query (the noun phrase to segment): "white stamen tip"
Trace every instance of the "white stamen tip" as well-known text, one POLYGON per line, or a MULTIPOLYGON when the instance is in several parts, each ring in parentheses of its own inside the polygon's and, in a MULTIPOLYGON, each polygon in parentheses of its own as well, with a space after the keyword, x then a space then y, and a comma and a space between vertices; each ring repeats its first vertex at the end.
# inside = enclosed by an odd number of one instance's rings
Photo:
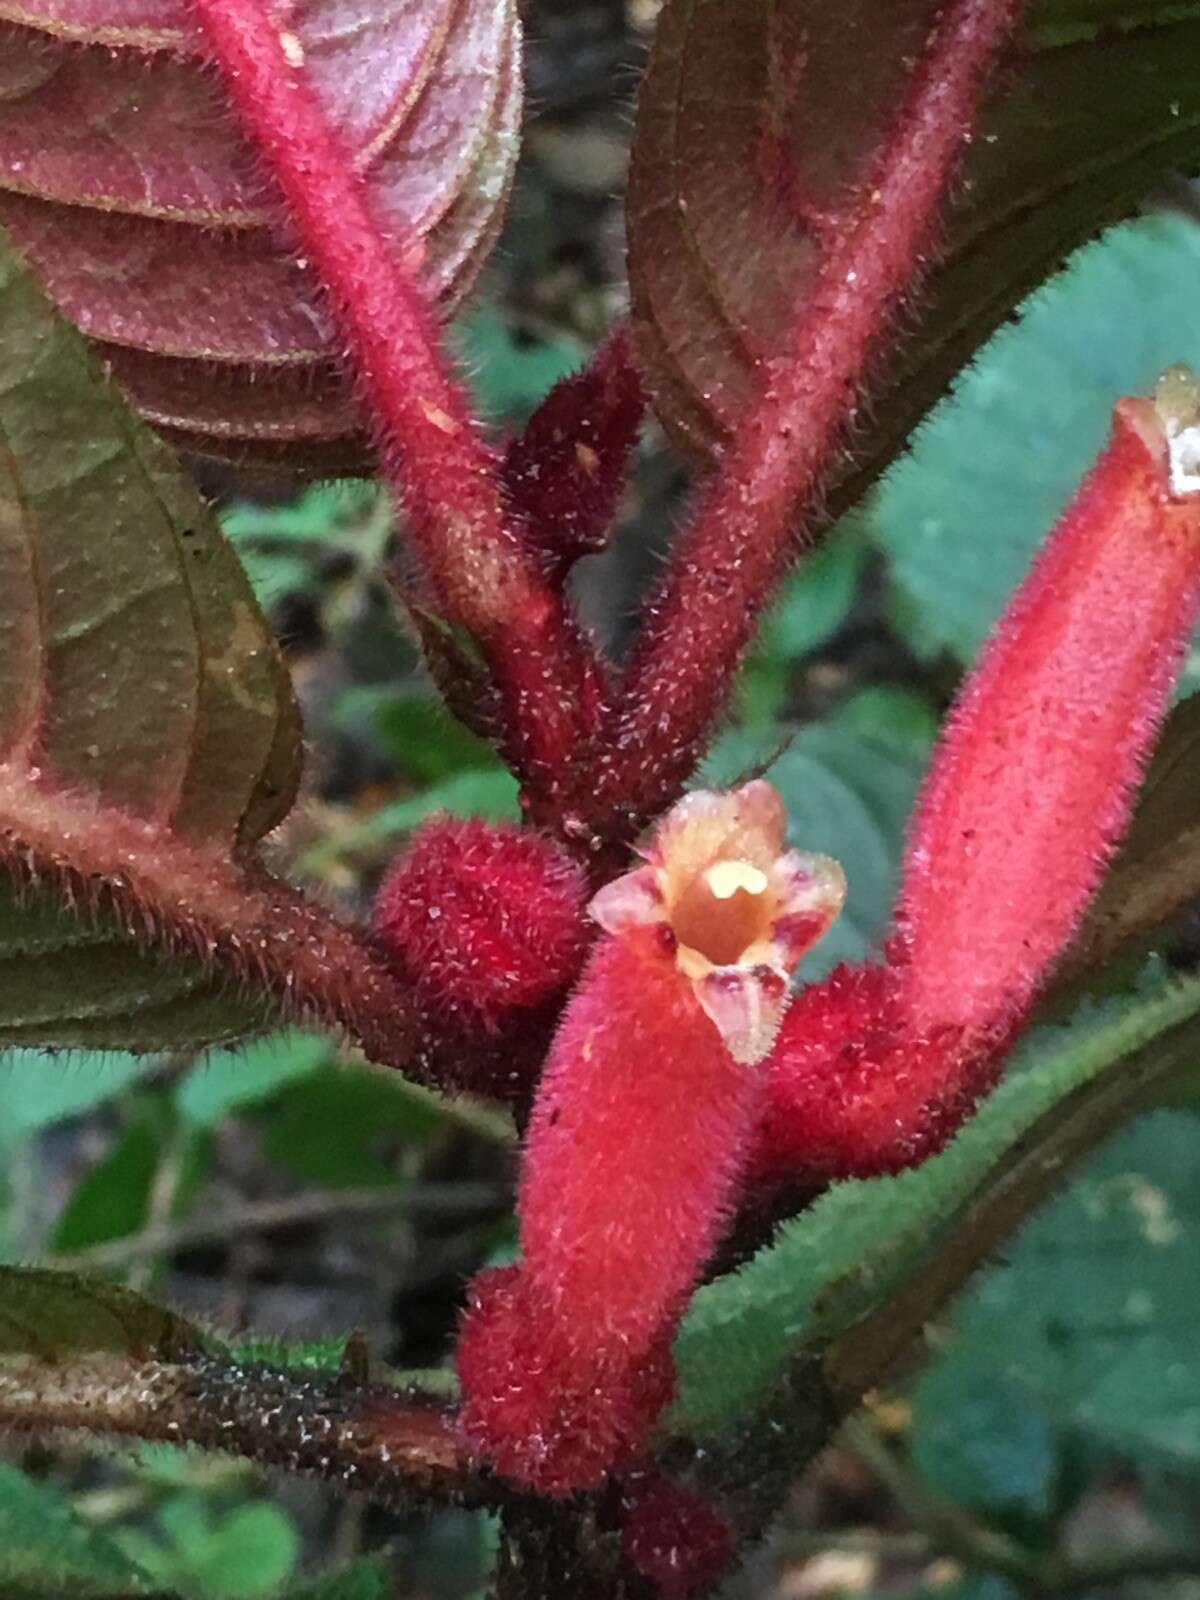
POLYGON ((1186 365, 1177 364, 1166 371, 1155 386, 1155 404, 1167 435, 1172 490, 1177 495, 1200 494, 1200 381, 1186 365))
POLYGON ((705 877, 708 887, 717 900, 730 900, 739 890, 756 895, 764 893, 770 884, 767 875, 760 869, 747 862, 739 860, 728 860, 718 862, 708 868, 705 877))

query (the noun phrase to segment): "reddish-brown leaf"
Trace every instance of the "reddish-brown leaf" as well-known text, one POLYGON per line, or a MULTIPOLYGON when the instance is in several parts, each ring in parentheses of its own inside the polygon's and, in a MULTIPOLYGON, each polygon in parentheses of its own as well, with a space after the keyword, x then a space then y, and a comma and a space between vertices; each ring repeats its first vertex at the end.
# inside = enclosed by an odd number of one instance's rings
POLYGON ((405 1060, 409 1045, 406 995, 364 939, 261 868, 253 847, 290 809, 299 776, 300 730, 290 679, 239 563, 171 451, 133 417, 113 387, 96 373, 83 337, 52 308, 0 234, 0 1041, 11 1043, 131 1048, 201 1045, 266 1025, 270 1001, 349 1029, 379 1059, 405 1060))
MULTIPOLYGON (((343 465, 363 449, 358 408, 342 377, 336 337, 313 278, 287 249, 286 220, 204 57, 183 0, 0 0, 0 218, 64 310, 104 348, 115 374, 144 415, 194 448, 343 465)), ((516 150, 521 97, 515 0, 312 0, 294 16, 296 44, 351 163, 365 175, 375 212, 399 244, 422 240, 424 283, 446 310, 452 309, 471 282, 498 229, 516 150)))
MULTIPOLYGON (((823 242, 868 194, 877 139, 938 7, 934 0, 850 0, 826 8, 801 0, 667 0, 639 101, 628 200, 631 284, 638 351, 658 413, 680 444, 703 456, 721 443, 755 391, 755 363, 771 353, 822 257, 823 242)), ((845 494, 865 488, 976 347, 1024 293, 1098 227, 1128 213, 1163 174, 1200 164, 1200 8, 1111 1, 1081 8, 1077 0, 1036 0, 1027 37, 969 151, 940 260, 921 297, 919 330, 892 366, 858 441, 858 472, 845 494)))

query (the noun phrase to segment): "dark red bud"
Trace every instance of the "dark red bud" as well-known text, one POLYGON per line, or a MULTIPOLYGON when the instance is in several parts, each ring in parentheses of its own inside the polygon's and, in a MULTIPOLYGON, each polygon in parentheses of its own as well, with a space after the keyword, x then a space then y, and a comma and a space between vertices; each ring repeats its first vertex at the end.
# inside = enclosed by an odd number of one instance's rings
POLYGON ((581 371, 555 386, 508 449, 502 472, 510 501, 524 518, 529 540, 543 560, 550 575, 560 580, 578 558, 605 549, 625 484, 629 459, 644 415, 646 400, 626 329, 618 328, 581 371))
POLYGON ((379 941, 413 988, 430 1017, 465 1033, 494 1035, 561 992, 577 974, 591 934, 584 912, 588 890, 582 871, 547 837, 512 825, 439 818, 427 823, 385 875, 376 899, 373 924, 379 941))
POLYGON ((662 1600, 683 1600, 714 1584, 728 1568, 735 1547, 731 1523, 716 1499, 698 1490, 653 1474, 630 1484, 622 1503, 622 1542, 630 1562, 654 1584, 662 1600))

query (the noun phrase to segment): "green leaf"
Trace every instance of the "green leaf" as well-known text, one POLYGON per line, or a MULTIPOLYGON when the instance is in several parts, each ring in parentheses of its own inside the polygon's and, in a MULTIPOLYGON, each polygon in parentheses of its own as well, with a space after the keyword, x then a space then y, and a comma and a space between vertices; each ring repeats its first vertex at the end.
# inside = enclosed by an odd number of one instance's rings
POLYGON ((130 1124, 115 1147, 83 1177, 76 1186, 53 1234, 52 1248, 57 1254, 85 1248, 94 1243, 135 1233, 147 1222, 160 1152, 158 1119, 142 1114, 130 1124))
POLYGON ((112 1543, 89 1529, 75 1514, 68 1499, 48 1483, 36 1482, 11 1465, 0 1461, 0 1591, 7 1600, 61 1600, 68 1594, 76 1600, 130 1600, 149 1589, 141 1570, 112 1543))
POLYGON ((335 719, 342 728, 365 719, 382 749, 402 772, 421 784, 437 784, 466 769, 490 769, 499 775, 503 770, 492 748, 448 715, 445 708, 427 689, 417 688, 369 688, 354 689, 339 697, 335 719))
POLYGON ((169 1501, 160 1514, 159 1525, 170 1544, 158 1547, 144 1537, 125 1544, 136 1553, 146 1570, 201 1600, 259 1600, 278 1591, 293 1573, 299 1554, 299 1540, 293 1521, 278 1507, 264 1503, 242 1505, 214 1522, 204 1495, 182 1494, 169 1501))
POLYGON ((159 955, 136 948, 115 915, 66 910, 48 889, 21 888, 0 875, 0 1046, 44 1045, 65 1049, 159 1051, 231 1040, 262 1028, 265 1012, 247 1002, 234 999, 222 981, 187 957, 159 955))
POLYGON ((931 1488, 971 1509, 997 1515, 1018 1511, 1040 1519, 1051 1513, 1058 1460, 1058 1433, 1045 1407, 1018 1385, 998 1374, 994 1348, 990 1354, 976 1347, 970 1358, 957 1354, 937 1361, 919 1380, 914 1397, 915 1415, 909 1443, 912 1464, 931 1488))
MULTIPOLYGON (((133 418, 116 389, 97 372, 81 335, 57 315, 0 235, 0 749, 5 771, 0 810, 10 864, 34 868, 32 889, 8 883, 0 895, 0 1042, 146 1049, 226 1039, 261 1027, 262 1009, 220 990, 210 971, 194 959, 143 954, 117 919, 55 897, 51 875, 73 870, 89 884, 137 877, 129 825, 153 828, 156 870, 162 875, 168 842, 232 851, 255 842, 288 812, 299 776, 299 726, 290 680, 240 565, 198 493, 166 447, 133 418)), ((141 903, 135 908, 153 922, 167 907, 141 903)))
POLYGON ((108 1353, 140 1362, 169 1353, 175 1357, 202 1348, 199 1331, 182 1317, 117 1284, 54 1270, 0 1266, 0 1392, 2 1396, 5 1358, 33 1356, 46 1363, 67 1366, 72 1355, 108 1353))
POLYGON ((158 1063, 152 1059, 117 1053, 75 1053, 57 1060, 38 1050, 13 1050, 0 1053, 0 1155, 39 1129, 92 1110, 119 1095, 126 1088, 157 1069, 158 1063))
POLYGON ((211 1128, 231 1112, 266 1101, 290 1085, 312 1075, 331 1058, 331 1043, 326 1037, 292 1030, 272 1035, 237 1052, 215 1051, 193 1063, 181 1080, 175 1094, 176 1107, 182 1117, 196 1128, 211 1128))
POLYGON ((725 787, 762 764, 785 801, 790 817, 789 838, 796 847, 835 855, 846 870, 849 888, 845 910, 801 970, 807 981, 824 974, 840 961, 860 960, 878 942, 886 929, 893 902, 906 825, 930 754, 937 723, 928 704, 908 691, 880 688, 862 691, 827 722, 807 725, 791 735, 785 727, 766 732, 732 734, 719 742, 704 768, 704 782, 725 787))
POLYGON ((495 305, 481 305, 458 321, 454 337, 462 361, 473 375, 473 387, 478 405, 484 416, 496 421, 524 421, 554 384, 575 372, 583 363, 586 352, 580 341, 569 335, 549 341, 518 336, 495 305))
POLYGON ((361 549, 357 539, 361 523, 372 513, 382 490, 373 480, 349 478, 313 485, 289 501, 276 505, 237 503, 222 514, 222 530, 237 549, 256 543, 325 550, 332 548, 352 553, 361 549))
POLYGON ((322 1576, 299 1586, 293 1591, 293 1600, 394 1600, 395 1590, 394 1582, 384 1562, 375 1557, 355 1562, 350 1566, 322 1576))
POLYGON ((1200 981, 1194 980, 1131 1003, 1115 1018, 1047 1036, 1063 1042, 1009 1075, 942 1155, 895 1177, 838 1184, 779 1232, 776 1241, 740 1270, 699 1290, 676 1343, 680 1390, 672 1421, 678 1431, 703 1440, 742 1429, 797 1361, 822 1359, 828 1389, 845 1404, 860 1395, 972 1270, 1037 1203, 1066 1161, 1099 1140, 1152 1083, 1183 1066, 1200 1032, 1192 1020, 1200 1010, 1200 981))
POLYGON ((379 485, 370 480, 344 479, 312 486, 279 506, 236 503, 222 514, 222 531, 237 551, 259 600, 269 606, 287 595, 313 593, 321 587, 322 566, 335 556, 361 567, 376 567, 381 560, 391 528, 390 501, 379 485))
POLYGON ((462 818, 479 817, 489 820, 517 820, 520 813, 517 781, 508 771, 497 766, 464 770, 411 796, 383 807, 361 823, 345 830, 327 843, 307 853, 304 862, 306 869, 316 871, 337 856, 347 851, 370 848, 412 831, 430 816, 442 812, 462 818))
POLYGON ((396 1152, 406 1145, 423 1142, 440 1121, 436 1110, 417 1104, 385 1076, 327 1066, 291 1085, 266 1109, 260 1119, 262 1147, 268 1158, 302 1181, 328 1187, 348 1187, 397 1181, 396 1152))
MULTIPOLYGON (((1125 394, 1149 392, 1160 373, 1175 361, 1200 361, 1200 308, 1194 290, 1200 270, 1200 226, 1183 215, 1158 215, 1121 228, 1075 255, 1067 271, 1026 302, 1020 320, 998 332, 919 433, 909 454, 887 474, 869 505, 868 522, 888 556, 890 577, 902 601, 894 616, 912 649, 927 660, 946 650, 963 663, 973 660, 1033 557, 1107 438, 1114 402, 1125 394)), ((1200 657, 1184 683, 1200 683, 1200 657)))
POLYGON ((1196 1309, 1200 1302, 1200 1120, 1192 1112, 1163 1110, 1148 1115, 1101 1152, 1065 1195, 1027 1225, 1007 1256, 1007 1264, 986 1274, 958 1317, 958 1340, 946 1366, 968 1365, 1021 1392, 1121 1456, 1165 1468, 1200 1468, 1200 1362, 1197 1358, 1196 1309))

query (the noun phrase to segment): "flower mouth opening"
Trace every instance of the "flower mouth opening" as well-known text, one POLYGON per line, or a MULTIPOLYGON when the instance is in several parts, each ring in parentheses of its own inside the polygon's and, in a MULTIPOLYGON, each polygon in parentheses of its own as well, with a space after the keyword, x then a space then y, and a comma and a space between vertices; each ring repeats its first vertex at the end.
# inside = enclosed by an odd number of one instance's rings
POLYGON ((636 928, 670 931, 672 957, 737 1062, 756 1063, 768 1052, 788 997, 788 977, 807 950, 821 938, 840 911, 846 888, 841 867, 829 857, 785 849, 786 812, 771 785, 757 779, 730 793, 692 792, 667 814, 641 852, 646 863, 600 890, 591 903, 591 915, 609 934, 622 935, 636 928))
POLYGON ((751 947, 769 941, 777 907, 768 875, 760 868, 742 859, 720 860, 685 880, 675 901, 667 906, 668 920, 683 952, 691 952, 713 966, 737 965, 751 947))

